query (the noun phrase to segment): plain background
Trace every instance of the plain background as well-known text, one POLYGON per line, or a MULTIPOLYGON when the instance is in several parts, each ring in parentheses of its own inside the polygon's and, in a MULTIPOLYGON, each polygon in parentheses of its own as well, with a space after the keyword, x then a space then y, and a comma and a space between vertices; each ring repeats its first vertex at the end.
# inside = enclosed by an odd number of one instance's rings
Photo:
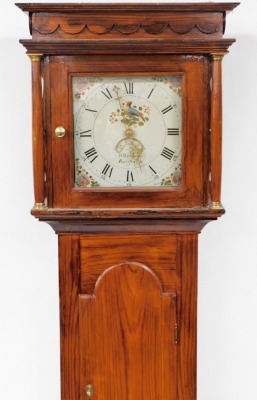
MULTIPOLYGON (((237 37, 237 43, 230 48, 230 54, 225 57, 223 63, 223 108, 224 112, 223 173, 223 202, 227 212, 221 219, 206 226, 201 234, 199 244, 198 358, 198 400, 257 400, 257 236, 256 232, 257 210, 257 31, 256 18, 257 0, 242 0, 240 7, 228 15, 226 37, 237 37)), ((22 38, 29 38, 28 19, 10 0, 1 1, 0 29, 0 103, 0 174, 1 190, 0 203, 1 207, 0 282, 0 400, 9 400, 17 398, 23 400, 58 400, 60 395, 59 383, 58 263, 57 256, 57 237, 49 226, 39 222, 30 215, 33 199, 31 147, 31 109, 30 62, 18 40, 22 38)))

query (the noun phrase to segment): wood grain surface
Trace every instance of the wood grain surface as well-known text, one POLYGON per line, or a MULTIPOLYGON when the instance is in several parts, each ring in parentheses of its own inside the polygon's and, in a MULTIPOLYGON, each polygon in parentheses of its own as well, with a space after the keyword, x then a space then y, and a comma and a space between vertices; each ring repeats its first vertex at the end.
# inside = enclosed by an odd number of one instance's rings
POLYGON ((80 286, 81 293, 92 293, 98 277, 107 267, 113 265, 127 261, 131 262, 134 261, 147 264, 156 275, 160 281, 165 292, 172 292, 177 282, 176 261, 177 263, 177 235, 153 234, 146 235, 134 234, 126 235, 121 233, 118 235, 113 235, 82 236, 80 242, 81 253, 80 286))
POLYGON ((177 350, 174 341, 174 327, 176 320, 176 294, 162 295, 162 289, 157 277, 144 265, 133 263, 126 263, 107 269, 100 277, 96 285, 94 296, 81 295, 79 300, 80 312, 81 394, 80 400, 84 399, 84 387, 88 384, 94 385, 94 399, 125 399, 129 400, 140 399, 156 400, 154 399, 173 400, 177 399, 177 350))
POLYGON ((169 234, 157 235, 153 233, 146 235, 119 236, 111 235, 108 241, 106 236, 97 234, 85 235, 59 235, 60 269, 61 362, 62 380, 62 400, 82 399, 86 385, 92 384, 94 388, 94 398, 105 399, 105 393, 115 398, 129 399, 137 391, 139 395, 171 400, 196 400, 196 314, 197 292, 197 234, 169 234), (147 266, 141 263, 142 257, 149 262, 147 266), (170 279, 170 283, 165 282, 165 273, 170 279), (175 338, 175 324, 177 324, 177 338, 175 338), (109 264, 118 260, 119 265, 109 264), (141 246, 142 252, 137 251, 141 246), (107 263, 104 267, 104 259, 107 263))

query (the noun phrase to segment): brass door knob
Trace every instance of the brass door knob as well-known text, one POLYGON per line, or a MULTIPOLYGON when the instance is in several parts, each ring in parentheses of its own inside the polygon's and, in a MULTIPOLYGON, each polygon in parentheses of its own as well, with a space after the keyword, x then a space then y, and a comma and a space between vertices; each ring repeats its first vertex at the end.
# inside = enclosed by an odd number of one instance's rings
POLYGON ((92 397, 94 393, 93 386, 92 384, 88 384, 85 388, 85 395, 89 397, 92 397))
POLYGON ((65 136, 66 132, 65 128, 61 126, 59 126, 55 129, 55 133, 56 137, 61 138, 65 136))

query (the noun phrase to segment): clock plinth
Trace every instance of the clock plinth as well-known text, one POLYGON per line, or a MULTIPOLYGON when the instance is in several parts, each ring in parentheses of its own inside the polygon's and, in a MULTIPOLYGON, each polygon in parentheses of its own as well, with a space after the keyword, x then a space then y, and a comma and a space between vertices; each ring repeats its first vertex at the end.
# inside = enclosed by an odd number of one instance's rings
POLYGON ((21 41, 27 50, 32 65, 34 192, 36 201, 31 214, 50 225, 58 235, 59 251, 61 350, 61 400, 80 400, 90 397, 102 400, 108 398, 134 400, 138 398, 152 400, 196 400, 197 268, 198 235, 208 222, 215 220, 225 212, 221 202, 222 138, 222 59, 235 39, 223 38, 226 14, 234 9, 239 3, 136 4, 71 4, 17 4, 22 10, 29 13, 31 39, 21 41))

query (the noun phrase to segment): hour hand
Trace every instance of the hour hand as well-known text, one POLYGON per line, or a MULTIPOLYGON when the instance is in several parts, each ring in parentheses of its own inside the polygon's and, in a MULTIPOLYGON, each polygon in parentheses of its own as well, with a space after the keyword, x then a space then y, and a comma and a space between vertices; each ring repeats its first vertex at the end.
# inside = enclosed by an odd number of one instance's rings
POLYGON ((130 154, 132 159, 134 159, 136 163, 140 168, 141 170, 141 158, 143 153, 144 147, 141 142, 136 139, 133 139, 132 141, 130 154))

